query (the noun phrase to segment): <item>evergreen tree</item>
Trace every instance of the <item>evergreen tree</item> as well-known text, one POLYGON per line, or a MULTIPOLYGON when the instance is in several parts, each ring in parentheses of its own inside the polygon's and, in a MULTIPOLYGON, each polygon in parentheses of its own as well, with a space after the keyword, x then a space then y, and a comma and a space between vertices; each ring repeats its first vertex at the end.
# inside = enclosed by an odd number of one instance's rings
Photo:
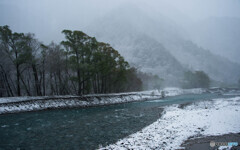
POLYGON ((210 84, 210 79, 206 73, 202 71, 196 71, 194 72, 188 71, 184 73, 184 74, 183 88, 208 88, 210 84))

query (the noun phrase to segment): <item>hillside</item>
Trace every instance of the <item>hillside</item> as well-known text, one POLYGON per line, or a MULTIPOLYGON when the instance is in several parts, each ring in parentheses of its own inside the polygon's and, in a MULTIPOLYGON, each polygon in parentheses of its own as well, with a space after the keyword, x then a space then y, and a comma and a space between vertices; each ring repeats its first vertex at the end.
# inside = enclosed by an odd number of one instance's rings
POLYGON ((160 15, 156 18, 149 17, 142 8, 130 5, 124 5, 106 15, 106 16, 92 23, 86 30, 93 36, 95 36, 100 40, 109 42, 114 48, 118 49, 123 56, 131 63, 134 64, 142 70, 155 73, 169 81, 172 81, 172 76, 178 80, 181 78, 181 72, 188 69, 193 71, 198 70, 202 70, 209 74, 212 79, 223 82, 230 83, 236 83, 240 75, 240 66, 222 57, 218 56, 196 44, 189 39, 184 38, 184 29, 179 26, 173 21, 162 15, 160 15), (164 75, 170 73, 170 75, 164 75))
POLYGON ((194 28, 190 32, 194 41, 200 45, 211 50, 214 53, 218 53, 218 54, 227 58, 232 61, 239 63, 240 63, 240 58, 239 60, 240 53, 239 48, 240 50, 240 45, 239 41, 240 35, 240 19, 236 18, 222 17, 210 17, 212 18, 205 19, 197 22, 193 24, 194 28))

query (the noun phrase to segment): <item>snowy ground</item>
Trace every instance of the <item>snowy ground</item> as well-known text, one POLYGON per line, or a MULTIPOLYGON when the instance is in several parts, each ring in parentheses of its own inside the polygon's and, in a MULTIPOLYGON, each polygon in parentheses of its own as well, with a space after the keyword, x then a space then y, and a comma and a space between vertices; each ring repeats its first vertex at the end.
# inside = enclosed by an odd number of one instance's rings
POLYGON ((240 133, 240 97, 236 97, 234 98, 229 98, 215 99, 207 101, 198 102, 184 106, 185 105, 172 105, 166 107, 164 113, 161 118, 152 124, 146 127, 140 131, 125 138, 120 140, 116 143, 100 149, 152 149, 181 149, 180 145, 189 138, 195 138, 213 135, 221 135, 231 133, 240 133))
POLYGON ((70 95, 64 96, 59 96, 25 97, 12 97, 0 98, 0 114, 10 113, 14 113, 28 111, 32 111, 48 109, 62 108, 79 107, 85 107, 103 105, 117 104, 122 103, 136 101, 149 100, 158 99, 162 98, 163 94, 165 96, 174 96, 184 94, 200 94, 206 91, 203 89, 193 89, 185 90, 177 88, 167 88, 163 90, 157 90, 137 92, 126 93, 108 94, 99 94, 79 96, 74 96, 70 95))
POLYGON ((95 106, 106 105, 124 103, 128 102, 145 100, 152 99, 157 99, 161 98, 160 96, 152 95, 131 94, 127 94, 129 95, 121 95, 93 96, 88 96, 68 97, 52 97, 36 99, 25 100, 12 102, 2 103, 0 105, 0 114, 11 113, 23 112, 28 111, 34 111, 48 109, 66 108, 79 107, 86 107, 95 106))
MULTIPOLYGON (((166 88, 162 90, 154 90, 138 92, 119 93, 111 94, 96 94, 84 95, 87 96, 93 97, 96 96, 101 96, 99 97, 106 96, 113 96, 130 95, 128 94, 137 95, 147 95, 160 96, 163 94, 160 92, 164 91, 165 96, 174 96, 184 94, 200 94, 206 91, 207 90, 199 88, 193 89, 189 89, 171 88, 166 88)), ((63 96, 30 96, 12 97, 6 97, 0 98, 0 104, 5 103, 19 102, 26 101, 36 100, 53 99, 60 98, 58 99, 65 98, 77 98, 80 96, 69 95, 65 95, 63 96)))

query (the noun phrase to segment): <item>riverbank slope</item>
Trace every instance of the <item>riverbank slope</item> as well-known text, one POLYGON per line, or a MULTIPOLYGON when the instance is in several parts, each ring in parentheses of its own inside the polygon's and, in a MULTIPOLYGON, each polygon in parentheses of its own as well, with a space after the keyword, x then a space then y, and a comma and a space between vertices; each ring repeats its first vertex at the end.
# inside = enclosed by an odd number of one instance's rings
MULTIPOLYGON (((189 139, 193 139, 205 137, 210 136, 215 136, 227 134, 232 133, 240 133, 240 118, 239 114, 240 108, 240 97, 237 96, 232 98, 219 98, 210 100, 202 101, 181 105, 176 104, 168 106, 166 106, 162 117, 152 124, 144 128, 140 131, 120 140, 114 144, 108 146, 100 149, 184 149, 182 143, 189 139)), ((234 142, 233 140, 228 142, 234 142)))
POLYGON ((12 97, 0 98, 0 114, 13 113, 23 112, 30 111, 35 111, 49 109, 73 108, 76 107, 90 107, 108 105, 124 103, 138 101, 160 99, 164 96, 174 96, 184 94, 200 94, 207 91, 203 89, 188 89, 170 88, 166 88, 163 90, 157 90, 137 92, 122 93, 112 94, 96 94, 80 96, 66 95, 68 96, 45 96, 39 97, 41 96, 35 97, 12 97))

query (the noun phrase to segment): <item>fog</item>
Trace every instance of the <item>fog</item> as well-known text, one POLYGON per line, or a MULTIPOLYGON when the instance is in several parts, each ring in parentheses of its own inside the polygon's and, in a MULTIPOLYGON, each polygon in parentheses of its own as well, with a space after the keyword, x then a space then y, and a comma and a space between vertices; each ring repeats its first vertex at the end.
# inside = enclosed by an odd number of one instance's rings
POLYGON ((161 13, 180 23, 185 22, 185 20, 179 20, 184 17, 193 21, 197 21, 212 17, 233 17, 240 18, 240 1, 238 0, 190 0, 146 0, 131 0, 131 3, 127 0, 90 0, 86 1, 82 0, 67 0, 69 1, 61 0, 24 0, 0 0, 0 25, 9 25, 13 30, 21 32, 32 32, 44 42, 48 42, 52 40, 58 41, 61 40, 59 37, 61 30, 65 28, 80 30, 95 20, 102 17, 109 12, 125 3, 130 3, 150 11, 161 13))
MULTIPOLYGON (((34 33, 39 40, 47 44, 52 41, 56 42, 60 42, 64 37, 61 32, 63 29, 80 30, 92 36, 95 36, 98 40, 110 43, 115 48, 132 64, 137 66, 144 71, 153 73, 163 77, 168 76, 169 69, 163 69, 168 67, 167 63, 171 69, 177 66, 177 62, 184 68, 195 70, 204 70, 213 78, 218 81, 224 81, 233 83, 238 79, 240 72, 238 68, 240 63, 240 46, 239 42, 240 36, 240 0, 145 0, 86 0, 88 1, 80 0, 37 0, 0 0, 0 25, 9 25, 12 30, 18 32, 29 32, 34 33), (158 57, 154 63, 159 64, 164 67, 159 68, 153 67, 153 62, 142 62, 146 50, 154 54, 170 53, 173 57, 171 62, 158 62, 158 57), (139 57, 135 56, 135 52, 139 53, 139 57)), ((174 70, 181 70, 179 67, 174 70)), ((173 73, 175 77, 178 73, 173 73)))

